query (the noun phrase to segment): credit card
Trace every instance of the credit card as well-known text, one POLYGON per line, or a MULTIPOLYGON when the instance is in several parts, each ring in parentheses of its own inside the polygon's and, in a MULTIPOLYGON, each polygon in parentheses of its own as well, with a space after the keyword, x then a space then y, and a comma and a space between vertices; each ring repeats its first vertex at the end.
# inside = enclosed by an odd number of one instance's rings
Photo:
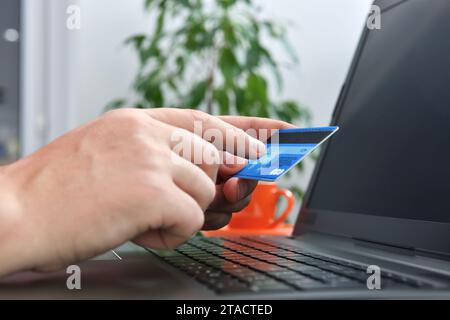
POLYGON ((335 133, 339 128, 334 125, 329 127, 283 129, 278 131, 269 138, 266 144, 266 154, 257 160, 249 160, 249 163, 234 176, 240 178, 273 182, 285 174, 294 167, 301 161, 335 133))

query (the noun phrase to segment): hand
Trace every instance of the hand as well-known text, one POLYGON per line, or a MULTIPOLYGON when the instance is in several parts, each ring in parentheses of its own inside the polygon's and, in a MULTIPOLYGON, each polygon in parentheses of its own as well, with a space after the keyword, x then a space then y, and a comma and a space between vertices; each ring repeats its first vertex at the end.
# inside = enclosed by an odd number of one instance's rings
MULTIPOLYGON (((138 242, 154 248, 172 248, 187 240, 203 226, 204 212, 215 196, 215 181, 218 169, 218 164, 204 164, 201 169, 172 152, 171 137, 176 128, 154 119, 144 111, 134 110, 121 110, 111 112, 88 124, 67 134, 30 156, 2 170, 15 192, 15 220, 8 230, 8 239, 2 239, 3 246, 16 247, 15 255, 22 258, 11 265, 12 270, 22 269, 55 270, 74 262, 86 259, 106 251, 134 238, 138 242)), ((217 158, 219 153, 213 145, 189 132, 184 132, 193 145, 200 145, 217 158)), ((8 262, 16 258, 1 256, 0 274, 7 272, 8 262)))
MULTIPOLYGON (((223 150, 222 164, 219 168, 216 184, 216 196, 207 211, 205 217, 205 223, 202 230, 213 230, 221 228, 228 224, 232 216, 232 213, 240 211, 246 207, 251 199, 251 195, 257 185, 257 181, 244 179, 232 178, 235 174, 245 167, 247 162, 243 157, 251 157, 255 155, 255 152, 240 152, 234 148, 226 148, 228 141, 219 141, 218 149, 223 150), (233 154, 240 154, 241 157, 233 156, 233 154)), ((202 124, 201 129, 196 133, 203 137, 208 129, 218 129, 223 133, 223 137, 227 137, 225 130, 230 130, 235 131, 234 137, 242 137, 246 140, 244 146, 248 146, 251 143, 246 139, 252 139, 246 135, 242 135, 243 132, 250 131, 254 132, 254 138, 264 141, 270 136, 270 131, 296 127, 283 121, 261 118, 234 116, 212 117, 203 112, 193 111, 190 119, 180 115, 185 110, 175 109, 152 109, 148 112, 155 118, 177 127, 183 128, 192 132, 195 131, 194 124, 197 122, 202 124), (266 136, 260 135, 262 130, 266 130, 266 136)), ((260 155, 264 150, 259 150, 260 155)))
MULTIPOLYGON (((247 163, 226 152, 227 161, 219 167, 218 178, 216 182, 216 195, 214 200, 206 212, 204 230, 213 230, 221 228, 227 225, 232 217, 232 213, 240 211, 246 207, 250 202, 252 193, 257 185, 257 181, 244 179, 232 178, 235 174, 244 168, 247 163)), ((269 137, 262 137, 257 134, 263 129, 276 130, 280 129, 293 128, 293 125, 281 121, 275 120, 258 118, 225 116, 220 118, 224 121, 243 130, 255 130, 258 139, 265 140, 269 137)))
POLYGON ((261 145, 229 122, 188 110, 170 110, 147 111, 130 109, 111 112, 88 124, 68 133, 32 155, 8 166, 0 168, 0 275, 19 270, 32 269, 44 271, 55 270, 74 262, 81 261, 107 251, 131 239, 142 245, 154 248, 173 248, 187 240, 204 225, 204 212, 214 200, 216 195, 216 180, 219 169, 219 162, 203 163, 199 166, 173 152, 173 133, 184 127, 183 133, 193 146, 201 146, 213 159, 221 156, 213 145, 190 132, 189 124, 199 116, 207 123, 222 130, 231 129, 234 133, 231 138, 243 138, 250 149, 257 153, 261 145), (167 111, 165 122, 157 118, 167 111), (177 119, 171 119, 167 114, 176 113, 177 119))
MULTIPOLYGON (((234 178, 233 176, 246 166, 247 161, 241 164, 237 163, 237 160, 232 159, 227 162, 230 165, 222 164, 219 168, 218 177, 216 183, 216 195, 213 202, 209 207, 205 216, 205 223, 202 230, 215 230, 226 226, 229 222, 233 213, 240 211, 248 205, 251 199, 251 195, 257 185, 257 181, 244 179, 234 178)), ((228 157, 234 157, 228 154, 228 157)))

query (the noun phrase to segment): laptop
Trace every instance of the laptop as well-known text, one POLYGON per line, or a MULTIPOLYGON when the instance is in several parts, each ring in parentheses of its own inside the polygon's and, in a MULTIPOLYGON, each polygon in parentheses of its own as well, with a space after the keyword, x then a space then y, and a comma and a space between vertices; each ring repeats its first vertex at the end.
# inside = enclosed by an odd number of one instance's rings
POLYGON ((351 297, 361 297, 358 291, 367 296, 380 296, 382 292, 394 292, 399 296, 424 296, 440 292, 450 299, 450 132, 449 128, 450 118, 450 41, 450 2, 446 0, 428 1, 417 0, 397 1, 374 1, 382 9, 381 29, 364 31, 347 79, 336 107, 332 125, 342 128, 323 149, 291 237, 254 237, 196 238, 172 252, 149 251, 169 266, 190 277, 210 290, 210 296, 253 297, 260 295, 281 296, 300 296, 305 293, 342 292, 351 297), (378 289, 373 277, 379 270, 380 277, 378 289))
POLYGON ((0 286, 0 297, 212 299, 381 298, 450 298, 450 91, 448 85, 450 81, 450 2, 446 0, 425 0, 385 1, 374 1, 382 9, 381 30, 365 28, 333 115, 332 125, 339 126, 341 130, 324 145, 298 216, 293 234, 289 237, 273 237, 269 236, 216 238, 198 237, 172 251, 140 250, 136 251, 118 250, 122 260, 103 259, 81 263, 83 291, 70 292, 64 286, 67 274, 38 275, 34 274, 19 275, 0 286))

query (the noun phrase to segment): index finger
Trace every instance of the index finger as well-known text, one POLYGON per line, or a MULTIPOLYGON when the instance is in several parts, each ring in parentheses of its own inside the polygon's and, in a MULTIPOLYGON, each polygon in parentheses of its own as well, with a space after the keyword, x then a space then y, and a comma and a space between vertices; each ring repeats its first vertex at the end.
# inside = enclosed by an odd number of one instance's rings
POLYGON ((265 152, 265 145, 260 141, 243 130, 219 118, 197 110, 191 110, 171 108, 166 108, 163 112, 157 113, 147 112, 150 116, 158 120, 179 128, 187 130, 199 136, 205 140, 215 145, 217 149, 229 152, 240 157, 255 158, 262 156, 265 152))
POLYGON ((256 134, 256 138, 269 138, 267 137, 261 137, 261 130, 267 129, 268 130, 275 130, 284 129, 295 128, 296 126, 280 120, 269 119, 265 118, 254 117, 234 116, 220 116, 219 118, 224 121, 232 125, 245 131, 255 130, 256 134))

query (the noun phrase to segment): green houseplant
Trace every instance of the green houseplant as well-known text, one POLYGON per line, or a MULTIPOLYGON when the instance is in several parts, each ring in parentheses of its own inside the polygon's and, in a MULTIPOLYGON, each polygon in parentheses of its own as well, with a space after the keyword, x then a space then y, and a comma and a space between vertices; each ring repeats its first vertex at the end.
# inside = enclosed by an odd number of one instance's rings
MULTIPOLYGON (((139 58, 139 68, 133 86, 137 100, 130 103, 137 108, 149 108, 165 106, 200 109, 215 115, 235 114, 275 118, 299 124, 308 124, 310 117, 308 111, 296 101, 286 101, 274 99, 283 91, 283 81, 279 64, 275 59, 265 42, 280 44, 288 54, 290 64, 297 63, 297 57, 287 40, 286 29, 273 21, 260 18, 260 10, 253 0, 145 0, 145 9, 149 14, 153 25, 149 34, 136 34, 127 39, 126 43, 133 46, 139 58)), ((110 103, 108 108, 117 108, 126 105, 127 101, 120 99, 110 103)), ((292 185, 291 190, 301 197, 303 191, 292 185)))

